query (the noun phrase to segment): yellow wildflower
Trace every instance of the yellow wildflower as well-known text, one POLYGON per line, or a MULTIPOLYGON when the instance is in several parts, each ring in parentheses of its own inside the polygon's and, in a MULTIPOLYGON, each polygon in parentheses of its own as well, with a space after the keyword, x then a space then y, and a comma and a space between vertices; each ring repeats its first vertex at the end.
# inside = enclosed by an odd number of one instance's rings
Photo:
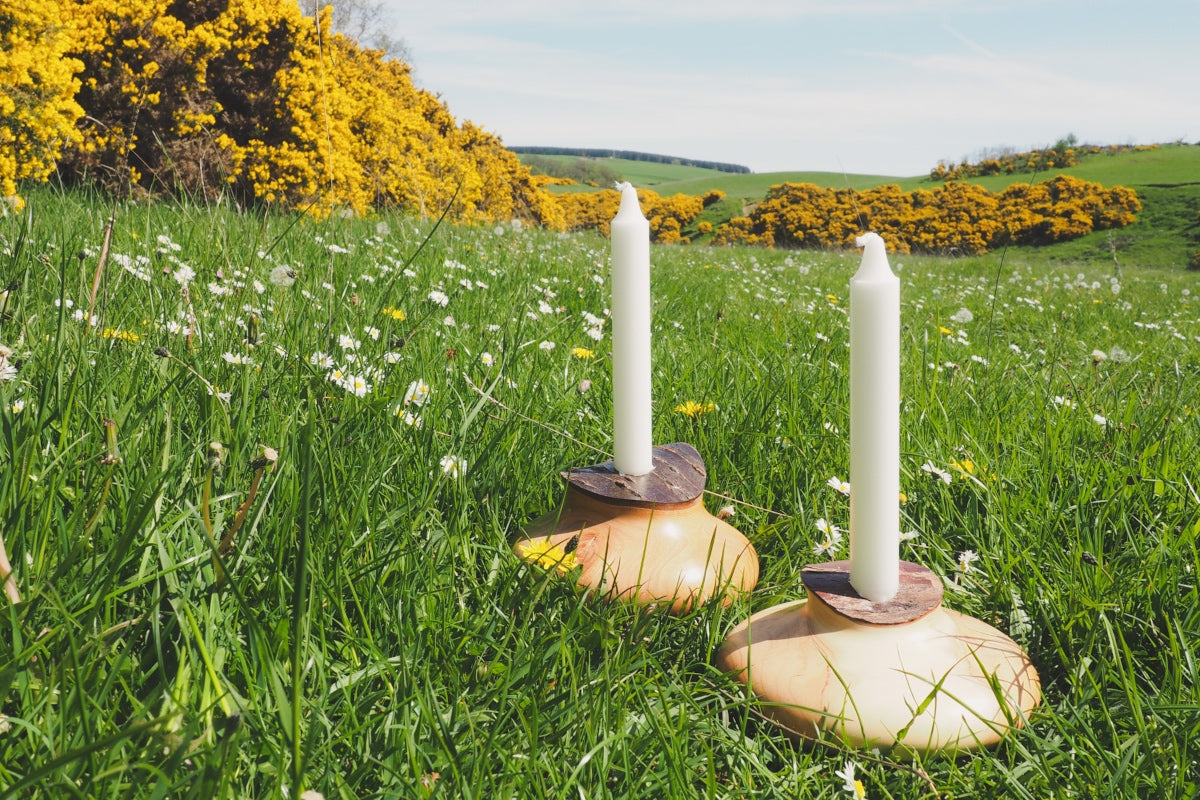
POLYGON ((401 309, 389 306, 382 309, 382 313, 387 316, 396 321, 405 321, 407 317, 406 313, 401 309))
POLYGON ((577 358, 582 359, 589 359, 594 358, 594 352, 590 349, 578 346, 572 349, 572 355, 577 358))
POLYGON ((520 557, 545 569, 556 569, 564 574, 574 568, 578 563, 574 552, 567 553, 563 546, 555 544, 548 538, 533 540, 529 542, 519 544, 517 550, 520 557))
POLYGON ((140 336, 134 332, 107 327, 102 330, 102 337, 108 339, 115 339, 132 343, 136 343, 140 341, 140 336))
POLYGON ((695 419, 703 414, 716 410, 716 406, 713 402, 704 403, 689 400, 677 406, 673 410, 695 419))
POLYGON ((944 335, 953 335, 953 331, 945 326, 939 326, 939 332, 944 335))

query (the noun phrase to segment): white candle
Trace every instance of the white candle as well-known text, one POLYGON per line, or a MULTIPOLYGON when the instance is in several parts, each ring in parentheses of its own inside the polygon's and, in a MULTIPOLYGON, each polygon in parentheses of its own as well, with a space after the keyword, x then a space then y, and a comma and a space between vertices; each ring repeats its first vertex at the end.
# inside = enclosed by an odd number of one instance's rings
POLYGON ((857 244, 865 249, 859 270, 850 281, 849 315, 850 319, 850 583, 862 597, 875 602, 889 601, 897 592, 899 581, 899 523, 900 283, 888 264, 884 242, 878 234, 869 233, 857 239, 857 244))
POLYGON ((645 475, 653 469, 651 395, 651 325, 649 224, 642 213, 634 187, 627 182, 617 186, 622 195, 618 213, 611 223, 612 285, 612 338, 614 462, 618 472, 631 475, 645 475))

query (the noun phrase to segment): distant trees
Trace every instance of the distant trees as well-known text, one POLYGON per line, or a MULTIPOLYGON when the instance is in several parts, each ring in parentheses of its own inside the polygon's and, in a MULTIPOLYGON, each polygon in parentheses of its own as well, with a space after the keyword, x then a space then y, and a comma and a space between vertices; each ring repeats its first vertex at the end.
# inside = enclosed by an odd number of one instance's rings
POLYGON ((1074 133, 1058 139, 1052 147, 1024 152, 1017 152, 1006 148, 984 151, 973 161, 965 159, 960 163, 941 161, 930 172, 930 179, 938 182, 995 175, 1030 174, 1072 167, 1078 165, 1080 157, 1087 155, 1114 154, 1133 150, 1138 151, 1155 149, 1157 145, 1134 146, 1130 145, 1112 145, 1108 146, 1080 145, 1074 133))
POLYGON ((747 174, 751 172, 749 168, 741 165, 727 163, 684 158, 633 151, 600 149, 530 146, 518 146, 510 148, 513 152, 524 155, 540 155, 573 156, 592 159, 609 158, 690 166, 737 174, 747 174))
POLYGON ((602 162, 594 159, 580 157, 567 162, 538 155, 527 155, 523 163, 534 173, 564 179, 580 184, 597 187, 611 187, 623 177, 602 162))

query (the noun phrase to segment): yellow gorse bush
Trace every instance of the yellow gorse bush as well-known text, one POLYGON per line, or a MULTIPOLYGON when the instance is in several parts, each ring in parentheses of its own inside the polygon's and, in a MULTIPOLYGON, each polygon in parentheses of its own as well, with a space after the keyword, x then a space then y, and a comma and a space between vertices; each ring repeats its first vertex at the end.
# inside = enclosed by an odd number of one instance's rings
MULTIPOLYGON (((65 128, 74 138, 58 165, 69 180, 96 180, 120 192, 174 192, 213 198, 226 193, 241 203, 305 209, 319 215, 342 209, 361 214, 376 206, 437 215, 451 203, 455 219, 489 221, 519 218, 556 228, 562 227, 561 211, 498 138, 467 122, 457 123, 442 102, 412 83, 409 66, 331 31, 329 7, 309 17, 295 0, 36 0, 40 9, 23 17, 64 20, 57 59, 64 67, 75 109, 65 128)), ((28 22, 13 34, 36 44, 46 38, 28 22)), ((50 147, 49 166, 40 173, 12 173, 11 178, 44 177, 59 152, 50 147)), ((0 9, 18 5, 15 0, 0 0, 0 9)))
POLYGON ((0 205, 0 211, 22 205, 17 193, 16 180, 43 180, 50 174, 63 149, 77 140, 75 125, 83 111, 74 98, 79 86, 75 74, 80 68, 79 62, 66 57, 71 41, 68 29, 57 23, 59 0, 0 0, 0 198, 12 198, 0 205))
POLYGON ((996 194, 974 184, 952 182, 930 190, 903 191, 893 184, 865 191, 826 188, 807 183, 774 185, 749 217, 736 218, 715 233, 716 243, 741 243, 803 248, 849 248, 864 229, 876 231, 883 237, 890 251, 900 253, 980 254, 1003 244, 1044 244, 1130 224, 1141 206, 1134 191, 1125 187, 1108 187, 1062 175, 1038 184, 1015 184, 996 194))

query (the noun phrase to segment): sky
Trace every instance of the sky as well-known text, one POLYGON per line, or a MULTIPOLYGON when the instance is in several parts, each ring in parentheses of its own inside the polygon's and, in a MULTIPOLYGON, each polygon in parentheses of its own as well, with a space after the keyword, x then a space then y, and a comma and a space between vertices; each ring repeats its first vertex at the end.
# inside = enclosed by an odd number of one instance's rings
POLYGON ((417 86, 439 96, 458 120, 468 119, 513 146, 608 148, 741 164, 756 172, 813 170, 896 176, 924 175, 940 161, 955 162, 1001 148, 1024 150, 1047 146, 1070 134, 1089 144, 1200 143, 1200 65, 1195 56, 1200 0, 586 0, 424 0, 383 0, 382 28, 404 44, 417 86))

